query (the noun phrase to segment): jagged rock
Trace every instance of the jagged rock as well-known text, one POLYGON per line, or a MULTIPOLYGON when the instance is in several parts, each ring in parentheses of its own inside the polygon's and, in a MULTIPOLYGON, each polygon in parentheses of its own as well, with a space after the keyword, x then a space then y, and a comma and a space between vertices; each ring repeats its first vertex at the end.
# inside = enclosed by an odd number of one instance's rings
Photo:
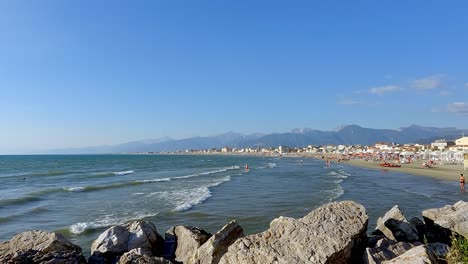
POLYGON ((405 241, 410 242, 419 240, 419 236, 416 227, 407 221, 405 217, 401 212, 397 204, 382 217, 378 218, 377 223, 376 229, 381 231, 385 236, 393 240, 400 241, 405 241))
POLYGON ((243 230, 241 226, 235 221, 231 221, 220 230, 208 239, 196 252, 192 257, 188 259, 187 264, 215 264, 219 263, 220 259, 226 252, 231 244, 235 242, 238 238, 243 237, 243 230))
POLYGON ((247 236, 239 239, 230 246, 227 253, 221 258, 220 263, 227 264, 241 263, 245 264, 254 263, 359 263, 365 246, 365 241, 368 218, 365 208, 361 205, 352 201, 343 201, 326 204, 314 210, 302 218, 298 219, 283 217, 276 218, 270 223, 270 227, 267 231, 257 234, 247 236))
POLYGON ((419 239, 418 241, 421 242, 425 242, 425 236, 427 232, 427 229, 425 224, 423 220, 419 217, 414 217, 409 220, 409 221, 416 229, 418 231, 419 239))
POLYGON ((384 264, 434 264, 438 263, 437 257, 435 256, 434 252, 426 246, 423 245, 412 248, 403 254, 391 260, 382 262, 384 264))
POLYGON ((369 248, 373 248, 377 247, 377 242, 378 242, 382 239, 389 239, 386 236, 382 235, 370 235, 372 236, 368 236, 367 243, 367 247, 369 248))
POLYGON ((391 240, 387 238, 383 238, 378 241, 375 248, 366 248, 363 259, 363 263, 368 264, 378 264, 384 261, 390 260, 403 254, 410 249, 417 246, 422 244, 418 242, 411 243, 405 242, 398 242, 391 240))
POLYGON ((0 263, 35 263, 42 259, 48 263, 86 263, 86 261, 81 253, 82 249, 69 241, 62 234, 53 233, 37 230, 27 231, 14 236, 11 240, 0 244, 0 263))
POLYGON ((212 236, 207 232, 197 227, 185 226, 174 226, 166 232, 166 241, 168 237, 174 237, 176 245, 175 256, 175 260, 180 262, 187 263, 189 258, 193 257, 199 247, 208 240, 212 236))
POLYGON ((427 244, 427 247, 431 249, 437 257, 437 258, 444 259, 445 259, 450 250, 450 249, 449 245, 443 243, 439 243, 438 242, 434 243, 431 243, 427 244))
POLYGON ((161 257, 156 257, 152 256, 152 252, 141 248, 136 248, 138 249, 133 249, 128 252, 127 252, 120 257, 118 264, 172 264, 172 262, 161 257))
POLYGON ((29 250, 14 254, 14 256, 10 260, 0 259, 1 263, 30 263, 53 264, 87 264, 85 257, 81 253, 70 251, 56 251, 43 254, 38 251, 34 250, 29 250))
POLYGON ((146 221, 134 221, 124 225, 111 227, 104 232, 92 243, 91 250, 92 255, 89 260, 90 263, 101 263, 102 259, 105 259, 107 263, 115 261, 116 258, 129 251, 136 248, 141 248, 152 253, 152 254, 157 256, 161 253, 162 249, 163 238, 158 234, 155 226, 153 223, 146 221))
POLYGON ((448 205, 441 208, 436 208, 425 210, 422 213, 425 221, 432 234, 439 234, 443 233, 444 237, 440 237, 441 242, 449 242, 450 233, 454 232, 467 238, 468 238, 468 202, 460 201, 452 205, 448 205), (446 229, 445 234, 443 229, 446 229))

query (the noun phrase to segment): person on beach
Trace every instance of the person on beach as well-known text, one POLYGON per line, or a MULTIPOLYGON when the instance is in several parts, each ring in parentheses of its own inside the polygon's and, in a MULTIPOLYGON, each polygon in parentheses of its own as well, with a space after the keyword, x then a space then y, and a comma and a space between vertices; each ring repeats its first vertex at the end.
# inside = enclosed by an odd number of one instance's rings
POLYGON ((460 185, 460 189, 463 190, 465 189, 465 179, 463 174, 460 174, 460 180, 459 178, 460 185))

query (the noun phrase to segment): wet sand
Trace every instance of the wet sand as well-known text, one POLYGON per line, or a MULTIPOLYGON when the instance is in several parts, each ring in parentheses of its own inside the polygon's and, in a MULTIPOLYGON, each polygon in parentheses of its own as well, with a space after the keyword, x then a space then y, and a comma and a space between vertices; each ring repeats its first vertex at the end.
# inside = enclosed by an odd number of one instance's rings
POLYGON ((463 171, 463 164, 452 164, 436 165, 429 168, 425 168, 421 167, 421 162, 412 163, 408 164, 401 164, 401 168, 397 168, 383 167, 379 165, 383 162, 370 162, 360 159, 353 159, 355 160, 343 161, 341 162, 347 164, 354 166, 362 167, 366 168, 392 171, 406 173, 430 177, 443 180, 449 180, 458 181, 460 173, 462 173, 466 176, 468 175, 468 171, 463 171))

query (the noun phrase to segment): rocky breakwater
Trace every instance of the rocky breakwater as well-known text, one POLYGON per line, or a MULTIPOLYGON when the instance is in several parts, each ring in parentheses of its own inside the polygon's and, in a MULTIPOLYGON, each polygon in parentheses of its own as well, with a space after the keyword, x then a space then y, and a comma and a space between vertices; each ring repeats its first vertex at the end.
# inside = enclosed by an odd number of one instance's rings
POLYGON ((378 219, 376 228, 371 235, 367 235, 368 216, 364 207, 356 202, 344 201, 325 204, 299 219, 284 217, 277 218, 272 221, 268 230, 260 233, 244 236, 242 228, 236 221, 231 221, 213 235, 199 228, 190 226, 174 226, 165 233, 165 238, 158 234, 156 227, 153 223, 146 221, 133 221, 124 225, 114 226, 107 229, 92 243, 90 256, 88 260, 84 258, 79 247, 71 243, 61 235, 42 231, 28 231, 17 235, 9 241, 0 244, 0 263, 37 263, 60 264, 64 263, 81 264, 87 263, 98 264, 158 264, 181 263, 190 264, 279 263, 446 263, 446 257, 450 250, 450 241, 446 242, 446 235, 464 237, 468 234, 468 203, 460 201, 454 205, 424 211, 422 219, 418 217, 407 220, 398 206, 393 207, 382 217, 378 219))
POLYGON ((81 253, 82 249, 78 246, 73 244, 60 234, 46 232, 37 230, 34 230, 21 233, 13 237, 10 241, 4 242, 0 244, 0 263, 45 263, 64 264, 68 263, 73 264, 78 264, 87 263, 86 260, 81 253))
POLYGON ((422 213, 422 217, 414 217, 408 221, 397 205, 392 208, 382 217, 377 220, 377 227, 368 238, 368 246, 365 251, 363 258, 363 263, 369 264, 388 263, 447 263, 447 257, 450 252, 451 240, 458 237, 468 238, 468 202, 460 201, 453 205, 448 205, 444 207, 425 210, 422 213))
POLYGON ((272 221, 267 231, 242 238, 229 247, 228 252, 221 258, 220 263, 340 263, 356 262, 361 257, 366 236, 368 218, 365 208, 361 205, 351 201, 344 201, 327 204, 316 209, 304 217, 299 219, 280 217, 272 221))

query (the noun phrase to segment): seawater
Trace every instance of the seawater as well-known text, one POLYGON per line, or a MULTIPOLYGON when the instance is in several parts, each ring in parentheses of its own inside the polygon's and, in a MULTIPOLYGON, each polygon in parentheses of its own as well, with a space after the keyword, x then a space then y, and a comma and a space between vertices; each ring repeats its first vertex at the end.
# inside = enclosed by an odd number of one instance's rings
POLYGON ((155 223, 161 235, 173 225, 188 225, 200 227, 210 232, 215 232, 232 219, 236 219, 248 234, 267 229, 271 220, 279 216, 301 217, 320 205, 333 201, 344 200, 354 200, 363 204, 368 212, 370 229, 374 228, 376 219, 397 203, 407 217, 418 216, 422 210, 454 203, 459 200, 466 200, 466 194, 459 192, 457 181, 442 181, 414 175, 353 167, 337 163, 327 169, 323 160, 305 159, 288 158, 235 156, 157 155, 43 155, 37 156, 0 156, 0 240, 7 240, 16 234, 26 230, 37 229, 62 233, 88 253, 93 240, 109 226, 126 223, 131 220, 148 220, 155 223), (248 163, 249 171, 244 168, 248 163))

